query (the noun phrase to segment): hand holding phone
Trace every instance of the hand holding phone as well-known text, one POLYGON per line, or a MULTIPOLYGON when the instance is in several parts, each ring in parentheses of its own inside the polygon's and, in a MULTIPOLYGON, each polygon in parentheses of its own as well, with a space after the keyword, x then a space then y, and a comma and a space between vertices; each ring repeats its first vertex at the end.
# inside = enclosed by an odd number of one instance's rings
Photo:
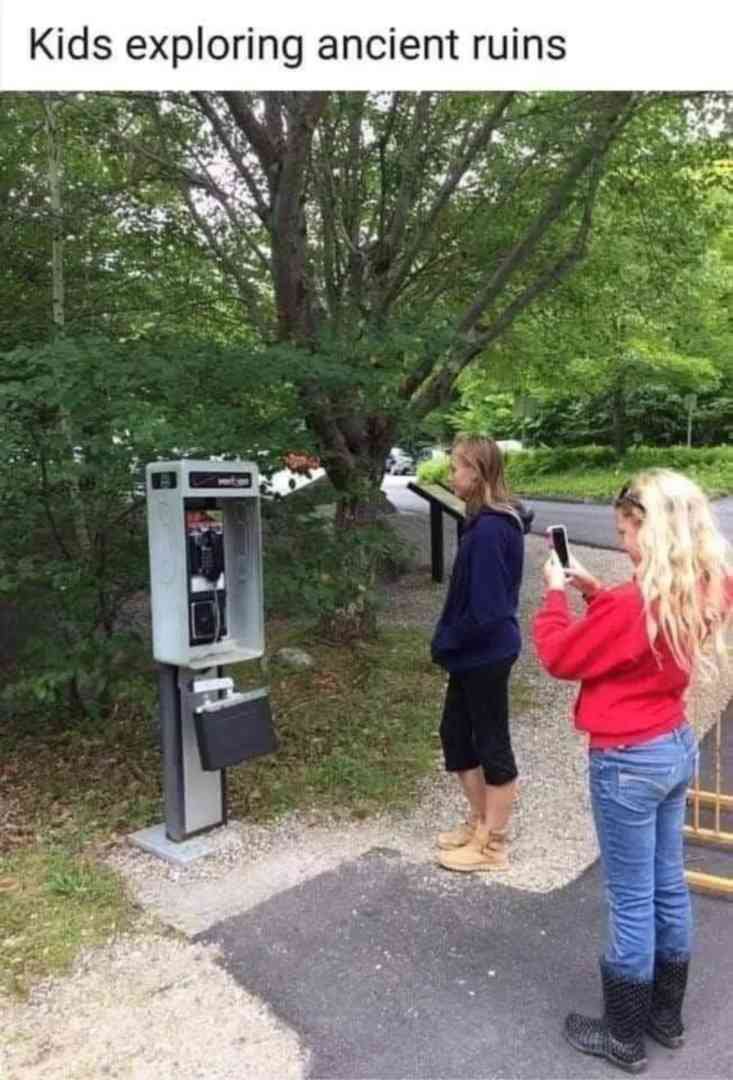
POLYGON ((573 555, 570 555, 570 564, 565 576, 568 584, 578 590, 586 600, 592 599, 603 587, 602 582, 598 579, 573 555))
POLYGON ((549 527, 547 531, 553 548, 563 568, 566 569, 570 566, 570 558, 566 526, 562 525, 554 525, 549 527))

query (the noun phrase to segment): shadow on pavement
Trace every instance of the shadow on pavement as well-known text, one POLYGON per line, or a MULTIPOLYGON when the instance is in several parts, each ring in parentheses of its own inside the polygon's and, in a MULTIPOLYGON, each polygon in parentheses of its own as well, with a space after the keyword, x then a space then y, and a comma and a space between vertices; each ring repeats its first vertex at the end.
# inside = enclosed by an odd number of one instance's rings
MULTIPOLYGON (((597 964, 603 929, 601 886, 597 864, 566 888, 547 894, 531 893, 403 861, 398 852, 381 847, 211 928, 197 939, 220 945, 225 968, 248 990, 260 995, 299 1036, 311 1053, 310 1077, 397 1080, 408 1078, 516 1078, 520 1080, 606 1077, 617 1073, 606 1063, 577 1054, 564 1043, 559 1032, 566 1012, 575 1007, 597 1013, 600 1004, 597 964)), ((733 910, 725 900, 695 896, 696 946, 686 1009, 689 1041, 681 1051, 667 1051, 649 1040, 649 1077, 726 1080, 733 1075, 729 993, 733 982, 733 910)))

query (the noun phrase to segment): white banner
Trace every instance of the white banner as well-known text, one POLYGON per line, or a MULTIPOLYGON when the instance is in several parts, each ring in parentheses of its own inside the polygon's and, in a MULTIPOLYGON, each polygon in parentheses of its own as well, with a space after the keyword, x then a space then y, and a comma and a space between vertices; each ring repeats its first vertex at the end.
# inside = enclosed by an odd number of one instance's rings
POLYGON ((113 4, 90 0, 0 0, 0 90, 271 89, 456 89, 589 89, 724 90, 733 84, 733 4, 719 0, 698 0, 694 4, 655 0, 615 0, 615 4, 573 0, 499 0, 481 5, 474 0, 413 3, 378 0, 351 6, 343 0, 272 1, 262 4, 182 0, 128 0, 113 4))

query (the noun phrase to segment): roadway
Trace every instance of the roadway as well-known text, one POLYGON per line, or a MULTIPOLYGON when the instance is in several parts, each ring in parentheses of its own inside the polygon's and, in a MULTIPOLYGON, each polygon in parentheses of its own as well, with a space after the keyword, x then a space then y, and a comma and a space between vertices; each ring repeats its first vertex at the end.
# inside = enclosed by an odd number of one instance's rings
MULTIPOLYGON (((588 503, 555 501, 527 498, 524 503, 534 510, 535 516, 531 532, 543 535, 548 526, 562 523, 567 527, 569 539, 577 544, 606 548, 618 548, 612 509, 607 505, 588 503)), ((383 485, 384 492, 398 511, 405 513, 418 513, 428 515, 428 502, 407 489, 407 483, 416 481, 414 476, 386 476, 383 485)), ((721 528, 729 541, 733 544, 733 496, 715 502, 714 510, 721 528)))

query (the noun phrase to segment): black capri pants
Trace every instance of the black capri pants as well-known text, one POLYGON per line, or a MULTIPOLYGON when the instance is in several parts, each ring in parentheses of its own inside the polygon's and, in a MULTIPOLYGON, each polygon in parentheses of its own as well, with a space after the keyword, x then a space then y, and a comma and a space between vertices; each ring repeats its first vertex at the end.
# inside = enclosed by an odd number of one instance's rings
POLYGON ((446 771, 467 771, 481 766, 487 783, 493 786, 500 786, 515 780, 518 774, 510 739, 509 724, 508 680, 515 659, 511 659, 457 673, 450 673, 440 729, 446 771))

